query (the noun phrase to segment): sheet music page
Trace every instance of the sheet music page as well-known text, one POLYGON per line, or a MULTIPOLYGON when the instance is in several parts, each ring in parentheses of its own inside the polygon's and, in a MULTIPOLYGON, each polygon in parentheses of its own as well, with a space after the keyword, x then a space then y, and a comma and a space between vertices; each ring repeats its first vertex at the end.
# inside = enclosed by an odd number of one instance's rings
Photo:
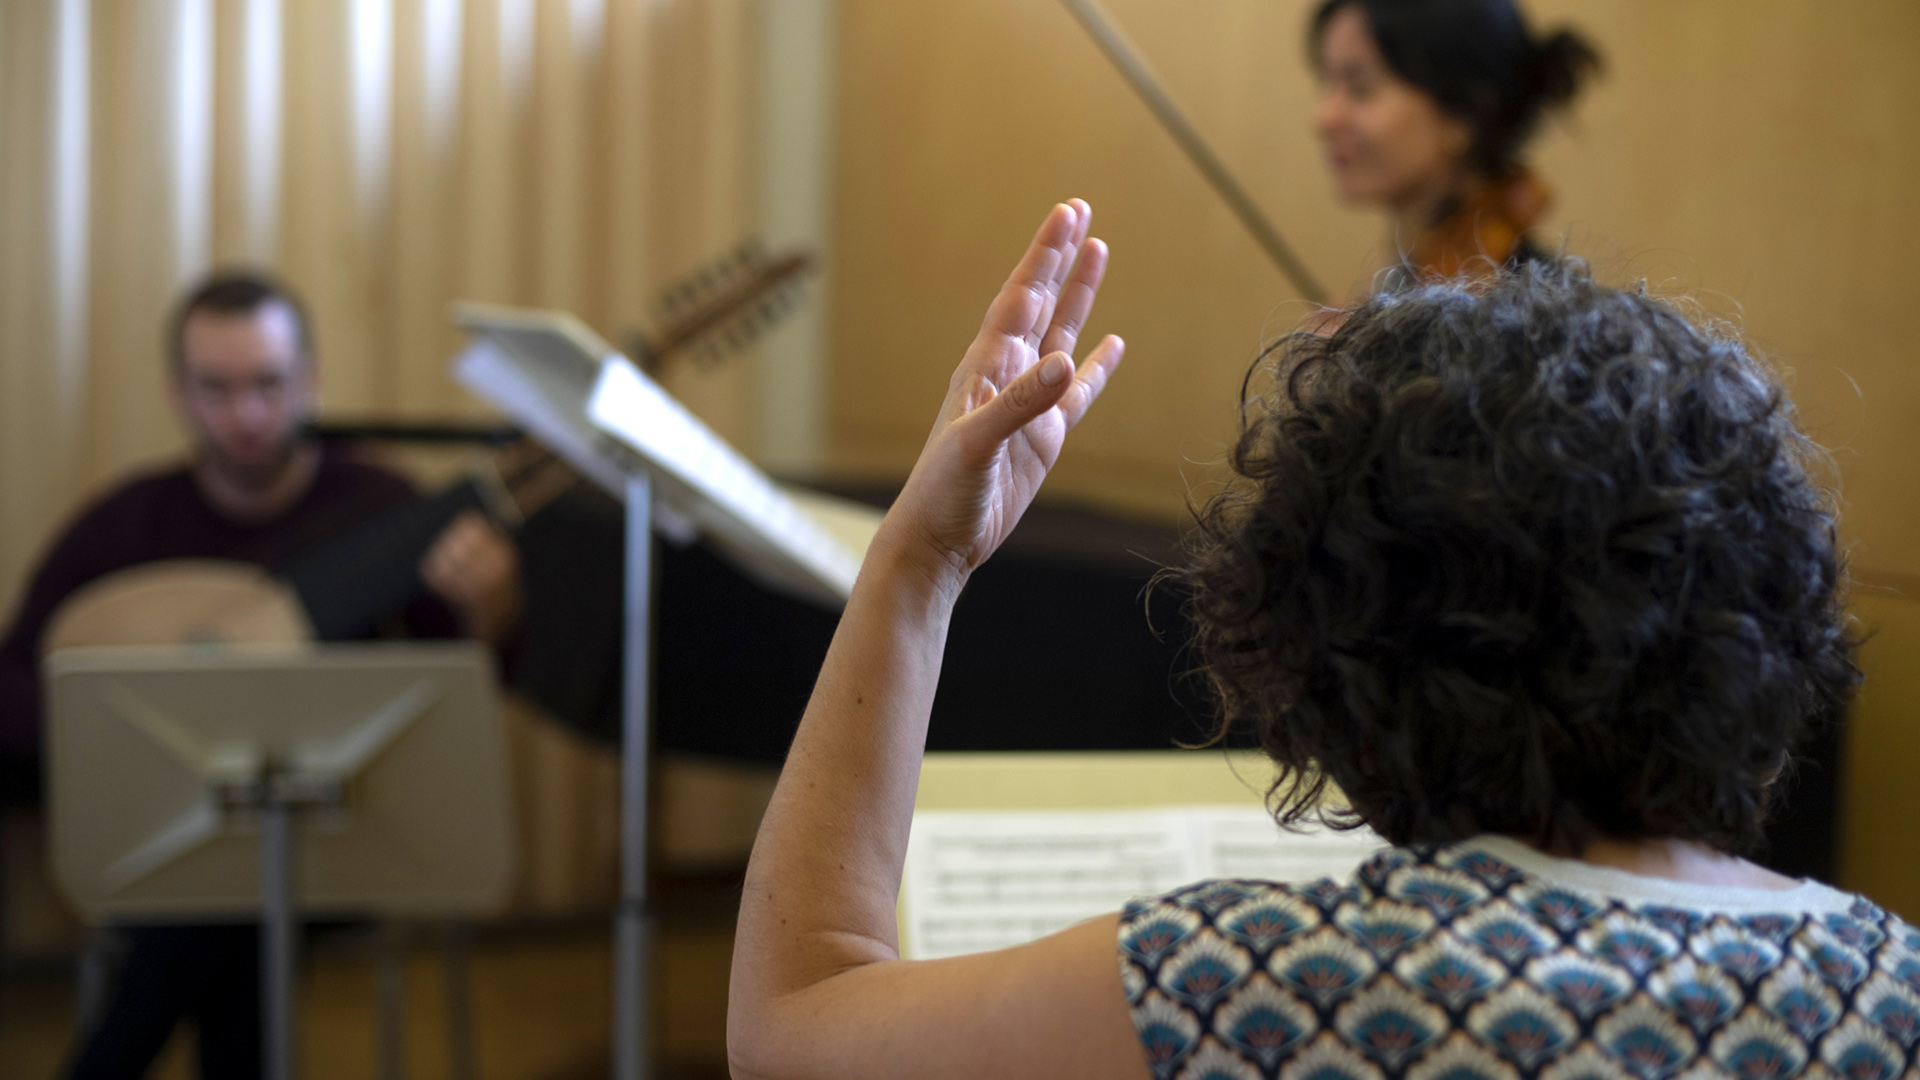
MULTIPOLYGON (((788 560, 812 580, 792 582, 820 589, 842 602, 850 592, 864 553, 849 550, 740 454, 625 360, 614 356, 604 364, 586 410, 591 423, 643 454, 656 468, 702 497, 684 511, 717 537, 738 548, 759 549, 788 560)), ((787 568, 770 564, 765 571, 781 575, 787 568)))
POLYGON ((1046 812, 950 811, 915 814, 901 887, 909 922, 906 935, 914 958, 935 958, 999 948, 1034 940, 1101 912, 1114 910, 1132 896, 1168 890, 1197 877, 1189 828, 1176 816, 1154 811, 1100 812, 1046 812))
POLYGON ((1341 879, 1349 877, 1360 863, 1386 845, 1370 828, 1341 832, 1315 825, 1303 833, 1280 829, 1271 816, 1262 808, 1201 808, 1189 812, 1203 858, 1202 878, 1248 878, 1298 884, 1326 877, 1341 879))
POLYGON ((543 369, 521 363, 487 338, 476 336, 454 362, 453 377, 474 394, 490 402, 615 498, 624 495, 624 475, 602 453, 599 444, 605 438, 585 421, 584 404, 597 372, 577 364, 568 369, 543 369))
POLYGON ((903 951, 915 959, 929 959, 1013 946, 1042 937, 1099 914, 1116 910, 1136 896, 1158 894, 1207 877, 1242 877, 1286 881, 1347 876, 1383 842, 1371 832, 1294 834, 1282 832, 1263 808, 1181 807, 1149 810, 1089 811, 938 811, 915 814, 905 862, 901 899, 903 951))

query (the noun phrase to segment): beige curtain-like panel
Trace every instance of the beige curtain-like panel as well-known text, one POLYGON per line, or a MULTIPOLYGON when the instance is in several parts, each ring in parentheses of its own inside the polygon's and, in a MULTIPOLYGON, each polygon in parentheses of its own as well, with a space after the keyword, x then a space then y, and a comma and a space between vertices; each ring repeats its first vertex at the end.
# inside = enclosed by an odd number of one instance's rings
MULTIPOLYGON (((0 604, 10 611, 25 575, 54 530, 80 503, 132 467, 177 451, 181 444, 163 394, 161 325, 171 302, 190 280, 216 264, 245 261, 276 269, 307 297, 317 325, 325 409, 332 415, 442 416, 480 409, 446 378, 459 339, 446 314, 456 298, 570 308, 614 341, 646 321, 656 289, 750 234, 755 212, 755 7, 751 0, 11 0, 0 4, 0 604)), ((690 374, 674 388, 725 434, 744 441, 749 408, 741 364, 690 374)))
MULTIPOLYGON (((325 411, 336 416, 440 417, 481 412, 446 376, 460 340, 447 315, 457 298, 569 308, 615 342, 646 321, 657 288, 736 245, 754 229, 756 0, 0 0, 0 604, 10 613, 34 561, 67 516, 130 469, 178 453, 182 444, 164 396, 162 321, 181 289, 215 264, 246 262, 275 269, 307 298, 316 327, 325 411)), ((611 759, 515 704, 507 716, 525 850, 516 910, 560 912, 606 901, 613 881, 616 769, 611 759)), ((751 449, 748 364, 689 370, 669 386, 727 437, 751 449)))

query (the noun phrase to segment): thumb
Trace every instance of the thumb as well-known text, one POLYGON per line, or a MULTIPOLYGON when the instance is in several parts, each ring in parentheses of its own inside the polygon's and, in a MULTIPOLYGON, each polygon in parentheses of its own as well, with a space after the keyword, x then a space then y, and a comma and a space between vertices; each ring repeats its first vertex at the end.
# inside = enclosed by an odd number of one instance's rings
POLYGON ((1074 364, 1066 353, 1057 351, 1047 356, 1018 378, 969 419, 981 436, 996 443, 1007 440, 1028 423, 1058 404, 1073 385, 1074 364))

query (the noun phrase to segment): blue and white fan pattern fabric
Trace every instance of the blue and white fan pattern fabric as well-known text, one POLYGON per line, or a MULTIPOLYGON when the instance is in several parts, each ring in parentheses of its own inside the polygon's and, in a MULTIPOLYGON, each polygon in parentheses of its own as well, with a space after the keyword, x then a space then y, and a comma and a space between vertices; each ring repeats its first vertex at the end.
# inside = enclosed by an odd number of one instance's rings
POLYGON ((1127 905, 1120 924, 1121 969, 1136 1030, 1157 1080, 1709 1080, 1788 1080, 1920 1080, 1920 933, 1861 897, 1843 914, 1744 914, 1630 903, 1544 881, 1468 844, 1387 850, 1365 863, 1348 886, 1326 880, 1291 886, 1255 881, 1208 881, 1127 905))

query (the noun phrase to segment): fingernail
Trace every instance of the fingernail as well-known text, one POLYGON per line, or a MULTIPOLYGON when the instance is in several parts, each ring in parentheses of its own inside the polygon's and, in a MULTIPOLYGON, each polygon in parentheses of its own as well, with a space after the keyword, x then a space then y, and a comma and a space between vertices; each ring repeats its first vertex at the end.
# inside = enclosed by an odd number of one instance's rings
POLYGON ((1055 354, 1043 361, 1038 377, 1042 385, 1049 386, 1059 385, 1071 372, 1072 368, 1071 362, 1062 354, 1055 354))

